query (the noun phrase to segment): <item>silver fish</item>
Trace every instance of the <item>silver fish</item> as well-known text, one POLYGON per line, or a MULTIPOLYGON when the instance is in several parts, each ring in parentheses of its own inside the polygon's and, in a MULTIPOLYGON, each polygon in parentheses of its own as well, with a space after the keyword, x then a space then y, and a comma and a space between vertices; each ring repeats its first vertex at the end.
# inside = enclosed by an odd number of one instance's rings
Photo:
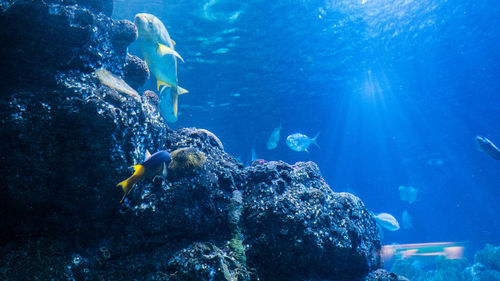
POLYGON ((478 142, 480 149, 494 159, 495 159, 500 161, 500 149, 498 148, 488 139, 486 137, 476 136, 476 141, 478 142))
POLYGON ((309 152, 308 147, 313 143, 317 146, 318 146, 316 141, 320 133, 318 132, 314 138, 311 138, 306 135, 300 133, 296 133, 288 136, 286 140, 287 145, 293 150, 296 151, 300 152, 304 151, 309 152))
POLYGON ((397 221, 391 214, 385 213, 381 213, 375 216, 374 214, 374 218, 378 225, 390 231, 396 231, 400 229, 399 223, 397 221))

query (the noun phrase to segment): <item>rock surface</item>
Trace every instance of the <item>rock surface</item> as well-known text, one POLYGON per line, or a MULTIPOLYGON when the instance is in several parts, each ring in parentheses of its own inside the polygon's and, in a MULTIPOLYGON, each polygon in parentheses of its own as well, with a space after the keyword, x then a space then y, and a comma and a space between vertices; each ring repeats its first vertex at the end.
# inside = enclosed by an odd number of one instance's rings
POLYGON ((358 280, 368 272, 379 267, 380 261, 376 254, 380 249, 380 243, 377 238, 377 228, 368 211, 357 197, 347 193, 334 193, 323 180, 317 166, 312 162, 290 165, 283 162, 270 162, 254 161, 253 166, 246 169, 248 184, 243 196, 245 202, 243 219, 245 242, 250 245, 247 252, 248 264, 258 269, 260 276, 265 276, 265 280, 272 280, 318 278, 327 279, 333 276, 343 276, 339 280, 358 280))
POLYGON ((378 269, 368 274, 368 275, 365 279, 365 281, 410 281, 406 278, 401 276, 399 276, 393 273, 390 273, 383 269, 378 269))
POLYGON ((245 281, 258 280, 255 274, 248 272, 246 267, 217 247, 209 243, 196 243, 176 253, 171 259, 167 267, 167 275, 169 280, 176 281, 205 280, 238 280, 245 281))
MULTIPOLYGON (((345 193, 334 193, 323 180, 315 163, 256 162, 247 168, 225 152, 222 142, 208 130, 190 128, 168 129, 158 113, 158 97, 152 90, 135 97, 103 85, 94 73, 102 67, 123 79, 137 90, 149 76, 147 66, 142 60, 127 53, 127 47, 136 37, 136 29, 130 22, 110 20, 113 1, 75 0, 25 1, 0 1, 0 23, 10 28, 0 30, 0 39, 10 44, 0 51, 2 83, 0 87, 0 155, 3 165, 4 191, 0 200, 0 280, 319 280, 363 280, 372 271, 380 267, 380 245, 374 220, 358 197, 345 193), (164 149, 171 152, 184 151, 167 179, 159 176, 141 181, 123 204, 118 204, 123 193, 116 184, 130 175, 129 166, 141 162, 147 150, 153 152, 164 149)), ((376 272, 369 276, 393 276, 376 272)), ((394 280, 381 277, 373 280, 394 280)))
MULTIPOLYGON (((121 75, 127 59, 126 47, 135 40, 137 33, 135 26, 129 21, 116 21, 99 12, 111 11, 113 1, 109 0, 101 1, 89 0, 57 1, 36 1, 18 0, 16 1, 0 1, 0 25, 6 28, 0 29, 0 41, 5 43, 5 47, 0 49, 0 76, 0 89, 31 89, 36 92, 42 87, 52 87, 58 82, 58 78, 61 73, 79 75, 83 73, 88 74, 103 66, 112 72, 121 75), (70 5, 66 2, 76 3, 70 5)), ((139 61, 128 59, 128 64, 141 64, 139 61)), ((135 68, 140 69, 142 65, 135 68)), ((127 68, 134 68, 130 65, 127 68)))
POLYGON ((483 250, 478 251, 475 255, 474 260, 474 265, 467 267, 464 271, 463 276, 464 280, 481 281, 495 281, 500 280, 500 246, 496 247, 489 244, 487 244, 483 250))

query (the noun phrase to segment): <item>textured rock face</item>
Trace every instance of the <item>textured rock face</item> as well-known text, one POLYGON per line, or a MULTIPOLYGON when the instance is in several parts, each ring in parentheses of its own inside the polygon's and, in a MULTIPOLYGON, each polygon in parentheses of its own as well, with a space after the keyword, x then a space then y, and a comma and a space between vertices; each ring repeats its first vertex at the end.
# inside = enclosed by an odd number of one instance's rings
POLYGON ((249 273, 244 265, 240 264, 237 260, 230 256, 220 249, 209 243, 196 243, 176 253, 169 262, 167 269, 168 280, 177 281, 204 280, 239 280, 243 281, 258 280, 255 274, 249 273))
MULTIPOLYGON (((56 1, 20 1, 0 2, 0 24, 5 27, 0 30, 1 42, 8 42, 0 51, 2 83, 0 87, 0 138, 1 160, 9 163, 2 173, 5 184, 4 195, 0 200, 2 205, 1 212, 5 217, 0 224, 2 238, 9 240, 16 236, 56 235, 58 231, 64 231, 70 236, 85 230, 89 234, 76 239, 90 239, 106 231, 103 226, 119 208, 118 202, 107 200, 121 195, 120 191, 114 187, 116 180, 124 176, 124 166, 141 160, 145 149, 155 150, 165 142, 166 125, 161 120, 155 106, 146 99, 142 102, 100 84, 94 74, 95 69, 102 66, 120 72, 128 65, 126 47, 136 39, 136 30, 133 24, 127 21, 114 21, 103 14, 94 13, 105 11, 112 1, 82 1, 75 5, 64 5, 56 1)), ((144 63, 136 58, 135 64, 144 63)))
POLYGON ((96 234, 102 233, 100 222, 119 208, 118 201, 121 194, 115 186, 118 179, 125 177, 126 167, 142 158, 144 149, 156 149, 164 142, 166 127, 152 115, 154 108, 146 103, 142 104, 122 96, 124 101, 119 108, 105 100, 118 98, 119 94, 107 88, 100 87, 86 97, 67 90, 37 93, 27 92, 19 92, 8 98, 0 99, 1 138, 0 147, 3 163, 9 163, 4 170, 4 195, 1 200, 2 208, 7 213, 18 212, 23 214, 21 222, 17 216, 8 215, 6 220, 2 220, 2 229, 12 234, 22 232, 26 226, 31 236, 39 232, 51 232, 53 228, 73 232, 77 232, 84 229, 96 234), (88 220, 89 217, 97 219, 93 222, 88 220), (30 227, 37 226, 37 230, 30 227))
POLYGON ((401 276, 399 276, 393 273, 390 273, 383 269, 378 269, 368 274, 368 275, 365 279, 365 281, 410 281, 406 278, 401 276))
POLYGON ((137 90, 149 79, 150 73, 146 63, 137 57, 136 56, 128 55, 126 59, 126 63, 124 67, 124 74, 123 79, 133 88, 137 90))
POLYGON ((170 152, 187 147, 195 148, 206 155, 207 159, 201 168, 197 170, 196 174, 167 181, 163 184, 159 178, 150 185, 146 185, 141 190, 137 190, 129 196, 130 202, 124 205, 122 211, 124 219, 129 219, 131 224, 142 233, 147 232, 149 239, 158 239, 162 241, 166 235, 171 239, 184 239, 188 238, 194 241, 225 241, 229 239, 228 216, 230 201, 233 190, 241 188, 242 176, 237 173, 239 165, 234 158, 226 154, 220 149, 211 146, 212 139, 206 135, 205 130, 191 129, 181 129, 174 131, 170 131, 167 136, 166 147, 170 152))
POLYGON ((249 244, 247 255, 249 266, 256 267, 263 280, 295 280, 311 278, 320 278, 330 280, 357 280, 373 269, 377 268, 380 262, 376 254, 380 247, 375 223, 361 201, 354 196, 346 193, 334 193, 322 179, 317 166, 311 162, 291 165, 281 162, 256 162, 246 170, 248 185, 243 197, 245 204, 243 219, 245 238, 245 243, 249 244))
MULTIPOLYGON (((103 13, 108 16, 111 16, 113 10, 114 2, 113 0, 65 0, 63 3, 66 5, 73 5, 77 4, 90 10, 94 13, 103 13)), ((59 0, 49 0, 44 2, 51 3, 59 4, 62 2, 59 0)))
MULTIPOLYGON (((0 40, 6 46, 0 49, 0 74, 2 78, 0 82, 0 89, 25 89, 30 88, 35 91, 44 86, 53 87, 57 82, 58 73, 78 72, 89 73, 102 66, 117 74, 122 74, 127 56, 126 47, 135 40, 137 33, 134 25, 129 21, 115 21, 105 15, 95 12, 111 11, 112 1, 100 1, 88 0, 78 1, 78 5, 68 5, 67 1, 31 1, 20 0, 0 2, 0 25, 4 28, 0 29, 0 40)), ((129 60, 128 64, 140 62, 129 60)))

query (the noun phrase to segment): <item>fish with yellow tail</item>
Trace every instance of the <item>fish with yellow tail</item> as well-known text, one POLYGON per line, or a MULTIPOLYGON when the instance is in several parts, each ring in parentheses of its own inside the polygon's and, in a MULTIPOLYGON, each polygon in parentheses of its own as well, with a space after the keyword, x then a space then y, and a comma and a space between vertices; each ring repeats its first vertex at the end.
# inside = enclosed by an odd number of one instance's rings
POLYGON ((146 152, 146 156, 144 161, 138 165, 130 166, 135 169, 133 175, 118 184, 123 190, 124 194, 120 202, 121 204, 126 197, 134 188, 137 183, 145 177, 152 176, 159 173, 163 173, 163 176, 166 176, 166 168, 171 161, 171 157, 169 153, 165 150, 161 150, 151 155, 149 152, 146 152))
POLYGON ((135 16, 134 22, 138 31, 138 41, 146 62, 151 72, 155 77, 157 81, 157 87, 159 91, 161 84, 171 88, 170 91, 160 91, 160 112, 163 118, 168 122, 173 122, 177 121, 178 103, 178 95, 189 92, 178 85, 177 72, 177 58, 183 61, 182 57, 174 49, 175 42, 171 39, 167 30, 161 21, 155 15, 144 13, 140 13, 135 16))

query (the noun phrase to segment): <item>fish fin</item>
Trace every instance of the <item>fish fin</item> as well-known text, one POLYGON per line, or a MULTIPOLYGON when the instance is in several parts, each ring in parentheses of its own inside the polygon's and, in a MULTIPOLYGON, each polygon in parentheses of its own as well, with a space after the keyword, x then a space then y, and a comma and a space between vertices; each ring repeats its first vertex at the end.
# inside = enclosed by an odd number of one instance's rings
POLYGON ((172 85, 162 81, 158 79, 157 80, 157 89, 160 90, 161 85, 167 86, 168 87, 172 87, 172 85))
POLYGON ((134 188, 136 184, 137 183, 131 183, 130 178, 117 184, 117 186, 120 186, 124 192, 124 193, 121 200, 120 199, 120 203, 122 203, 126 197, 134 188))
POLYGON ((175 47, 176 43, 175 41, 171 39, 172 44, 173 44, 175 47))
POLYGON ((116 185, 118 188, 118 186, 121 187, 124 192, 127 193, 128 189, 129 191, 128 183, 129 183, 128 179, 126 180, 125 180, 121 182, 116 185))
POLYGON ((122 203, 128 194, 132 191, 139 180, 143 177, 145 173, 145 170, 144 166, 139 164, 139 165, 130 166, 135 169, 133 175, 116 185, 119 186, 123 189, 124 193, 124 194, 120 202, 121 203, 122 203))
POLYGON ((177 94, 180 95, 188 93, 189 92, 185 89, 179 86, 177 86, 177 94))
POLYGON ((172 98, 173 112, 175 117, 177 118, 178 108, 178 93, 177 91, 179 90, 176 90, 172 92, 172 98))
POLYGON ((317 143, 317 139, 320 134, 320 133, 319 131, 313 139, 312 138, 312 143, 314 143, 319 149, 319 145, 317 143))
POLYGON ((167 177, 167 173, 168 173, 167 169, 167 165, 168 164, 164 163, 163 164, 162 176, 165 178, 167 177))
POLYGON ((150 154, 149 150, 146 150, 145 156, 145 160, 150 157, 151 157, 151 152, 150 154))
POLYGON ((377 225, 376 223, 378 229, 379 239, 383 239, 384 237, 384 232, 382 227, 377 223, 377 225))
POLYGON ((149 70, 151 71, 151 69, 149 69, 151 66, 151 61, 148 55, 146 54, 144 54, 144 59, 147 65, 149 70))
POLYGON ((183 59, 174 49, 160 43, 158 43, 158 53, 161 55, 173 55, 178 58, 183 62, 185 61, 183 59))
POLYGON ((138 165, 134 165, 129 167, 129 168, 133 168, 134 170, 134 175, 135 173, 135 172, 141 168, 143 166, 139 164, 138 165))

